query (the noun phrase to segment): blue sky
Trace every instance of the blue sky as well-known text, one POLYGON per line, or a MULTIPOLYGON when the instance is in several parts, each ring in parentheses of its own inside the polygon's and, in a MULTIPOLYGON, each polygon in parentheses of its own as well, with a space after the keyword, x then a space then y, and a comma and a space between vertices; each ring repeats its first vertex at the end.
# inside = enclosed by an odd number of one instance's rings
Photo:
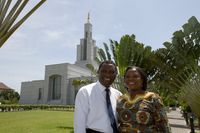
MULTIPOLYGON (((180 30, 182 25, 186 23, 191 16, 195 16, 200 22, 200 7, 199 9, 200 1, 198 0, 48 0, 26 21, 22 25, 9 39, 0 49, 0 82, 4 82, 5 84, 19 92, 20 92, 21 82, 24 81, 28 81, 44 79, 45 65, 70 62, 68 63, 74 63, 76 59, 76 45, 80 43, 80 38, 83 38, 83 30, 86 20, 88 12, 90 12, 91 22, 93 25, 93 38, 96 40, 97 46, 102 47, 103 42, 108 43, 110 39, 119 41, 122 36, 126 34, 132 34, 136 35, 136 40, 155 49, 163 47, 163 42, 170 41, 174 31, 180 30)), ((25 13, 40 0, 30 0, 23 13, 25 13)))

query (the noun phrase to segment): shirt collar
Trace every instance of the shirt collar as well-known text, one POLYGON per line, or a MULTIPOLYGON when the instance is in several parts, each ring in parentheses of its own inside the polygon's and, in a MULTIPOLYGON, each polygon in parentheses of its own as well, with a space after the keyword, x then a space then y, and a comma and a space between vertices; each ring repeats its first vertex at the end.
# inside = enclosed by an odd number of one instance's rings
MULTIPOLYGON (((99 89, 101 92, 105 92, 106 87, 102 85, 98 80, 97 83, 98 87, 99 85, 99 89)), ((110 87, 109 86, 109 88, 110 88, 110 87)))

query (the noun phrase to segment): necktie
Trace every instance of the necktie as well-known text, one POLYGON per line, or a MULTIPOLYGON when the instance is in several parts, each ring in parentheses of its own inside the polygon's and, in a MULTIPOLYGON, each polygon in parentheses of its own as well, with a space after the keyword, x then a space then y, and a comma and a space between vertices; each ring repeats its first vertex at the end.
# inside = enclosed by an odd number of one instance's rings
POLYGON ((106 93, 106 99, 108 114, 110 119, 111 125, 113 129, 113 133, 119 133, 117 127, 116 121, 114 116, 111 104, 109 92, 110 92, 110 89, 107 88, 105 89, 106 93))

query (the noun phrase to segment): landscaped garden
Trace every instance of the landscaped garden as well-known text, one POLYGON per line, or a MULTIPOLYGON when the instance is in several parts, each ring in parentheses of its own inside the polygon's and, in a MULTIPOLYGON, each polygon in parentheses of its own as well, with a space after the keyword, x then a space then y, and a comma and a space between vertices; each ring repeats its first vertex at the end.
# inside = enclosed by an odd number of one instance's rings
POLYGON ((37 110, 33 110, 32 111, 28 111, 8 112, 1 112, 0 115, 0 133, 67 133, 73 133, 73 119, 74 113, 71 111, 53 111, 37 110))

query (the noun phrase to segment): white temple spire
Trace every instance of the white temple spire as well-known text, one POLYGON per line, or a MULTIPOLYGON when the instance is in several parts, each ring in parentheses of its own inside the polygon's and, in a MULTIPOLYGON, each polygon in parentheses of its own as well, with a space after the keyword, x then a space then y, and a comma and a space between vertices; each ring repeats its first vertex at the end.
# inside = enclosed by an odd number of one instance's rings
POLYGON ((90 12, 88 12, 87 21, 87 23, 90 23, 90 12))

